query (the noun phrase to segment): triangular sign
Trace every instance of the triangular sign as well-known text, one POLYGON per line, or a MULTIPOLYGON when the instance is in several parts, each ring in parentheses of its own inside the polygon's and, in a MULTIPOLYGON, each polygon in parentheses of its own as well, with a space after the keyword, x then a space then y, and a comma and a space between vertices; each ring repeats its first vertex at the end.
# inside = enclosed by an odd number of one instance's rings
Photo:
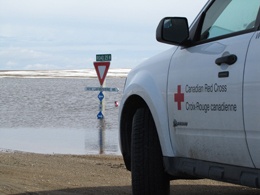
POLYGON ((99 80, 101 86, 102 86, 107 74, 110 64, 110 62, 94 62, 94 66, 99 80))

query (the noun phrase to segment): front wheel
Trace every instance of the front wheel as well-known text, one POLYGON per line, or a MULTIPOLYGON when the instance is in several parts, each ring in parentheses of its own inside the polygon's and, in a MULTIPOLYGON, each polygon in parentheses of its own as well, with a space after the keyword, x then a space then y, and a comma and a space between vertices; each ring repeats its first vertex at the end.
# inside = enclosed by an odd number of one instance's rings
POLYGON ((149 109, 146 107, 137 110, 134 116, 133 121, 132 129, 131 160, 132 183, 132 187, 133 195, 168 195, 170 191, 170 181, 168 175, 165 173, 163 163, 162 153, 159 140, 154 121, 149 109))

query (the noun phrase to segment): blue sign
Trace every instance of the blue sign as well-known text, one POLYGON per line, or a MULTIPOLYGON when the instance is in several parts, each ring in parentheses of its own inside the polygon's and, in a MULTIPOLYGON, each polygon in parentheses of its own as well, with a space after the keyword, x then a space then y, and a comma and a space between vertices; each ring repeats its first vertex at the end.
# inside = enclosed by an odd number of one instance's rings
POLYGON ((97 114, 97 119, 103 119, 104 117, 101 111, 97 114))
POLYGON ((104 96, 104 95, 101 90, 99 94, 98 93, 98 98, 101 102, 103 100, 104 96))

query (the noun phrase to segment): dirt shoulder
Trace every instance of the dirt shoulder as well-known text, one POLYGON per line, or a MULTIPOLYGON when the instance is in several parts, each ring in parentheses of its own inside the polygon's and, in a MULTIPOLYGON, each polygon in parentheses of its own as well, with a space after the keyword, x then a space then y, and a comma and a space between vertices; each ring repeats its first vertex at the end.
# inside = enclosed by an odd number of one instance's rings
POLYGON ((86 156, 64 155, 48 155, 14 152, 16 153, 0 153, 0 194, 18 194, 30 192, 46 192, 46 194, 68 194, 72 193, 79 194, 114 194, 112 193, 106 193, 107 191, 111 192, 115 191, 115 194, 120 194, 116 191, 128 194, 130 193, 130 173, 126 170, 121 157, 117 156, 86 156))
MULTIPOLYGON (((84 194, 99 195, 104 194, 108 195, 125 194, 131 194, 131 178, 130 173, 126 170, 121 157, 119 156, 95 155, 48 155, 27 153, 15 152, 0 152, 0 194, 54 194, 65 194, 84 194)), ((217 194, 234 194, 243 195, 248 194, 253 195, 260 194, 259 190, 208 180, 199 180, 193 181, 179 180, 171 182, 171 194, 178 195, 191 194, 195 195, 196 194, 212 195, 217 194)))

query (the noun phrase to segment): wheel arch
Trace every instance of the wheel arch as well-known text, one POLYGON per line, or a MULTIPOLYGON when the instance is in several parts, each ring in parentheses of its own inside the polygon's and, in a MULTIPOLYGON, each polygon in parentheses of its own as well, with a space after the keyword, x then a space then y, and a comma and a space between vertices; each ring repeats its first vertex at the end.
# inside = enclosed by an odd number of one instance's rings
POLYGON ((132 123, 133 117, 138 108, 145 106, 149 109, 151 113, 154 120, 162 151, 164 157, 165 156, 171 157, 175 156, 175 152, 172 147, 170 136, 169 127, 167 100, 167 89, 169 61, 170 61, 172 54, 177 48, 173 48, 145 62, 131 71, 128 75, 126 81, 123 96, 120 104, 119 119, 119 131, 121 152, 122 152, 125 162, 126 166, 130 171, 131 167, 131 141, 132 123))
POLYGON ((132 123, 134 115, 137 110, 142 107, 147 106, 147 105, 143 99, 140 96, 136 95, 131 95, 126 101, 122 110, 120 121, 120 136, 121 146, 121 150, 124 160, 126 167, 130 172, 131 170, 131 145, 132 123))
POLYGON ((132 123, 134 115, 139 108, 146 107, 150 110, 151 113, 155 123, 157 132, 159 139, 162 152, 164 156, 174 156, 174 153, 172 149, 168 129, 162 129, 160 123, 162 122, 158 117, 158 113, 156 113, 156 109, 147 103, 141 96, 137 95, 132 95, 125 101, 124 106, 122 109, 120 121, 120 142, 121 150, 125 163, 126 167, 130 172, 131 170, 131 145, 132 127, 132 123))

